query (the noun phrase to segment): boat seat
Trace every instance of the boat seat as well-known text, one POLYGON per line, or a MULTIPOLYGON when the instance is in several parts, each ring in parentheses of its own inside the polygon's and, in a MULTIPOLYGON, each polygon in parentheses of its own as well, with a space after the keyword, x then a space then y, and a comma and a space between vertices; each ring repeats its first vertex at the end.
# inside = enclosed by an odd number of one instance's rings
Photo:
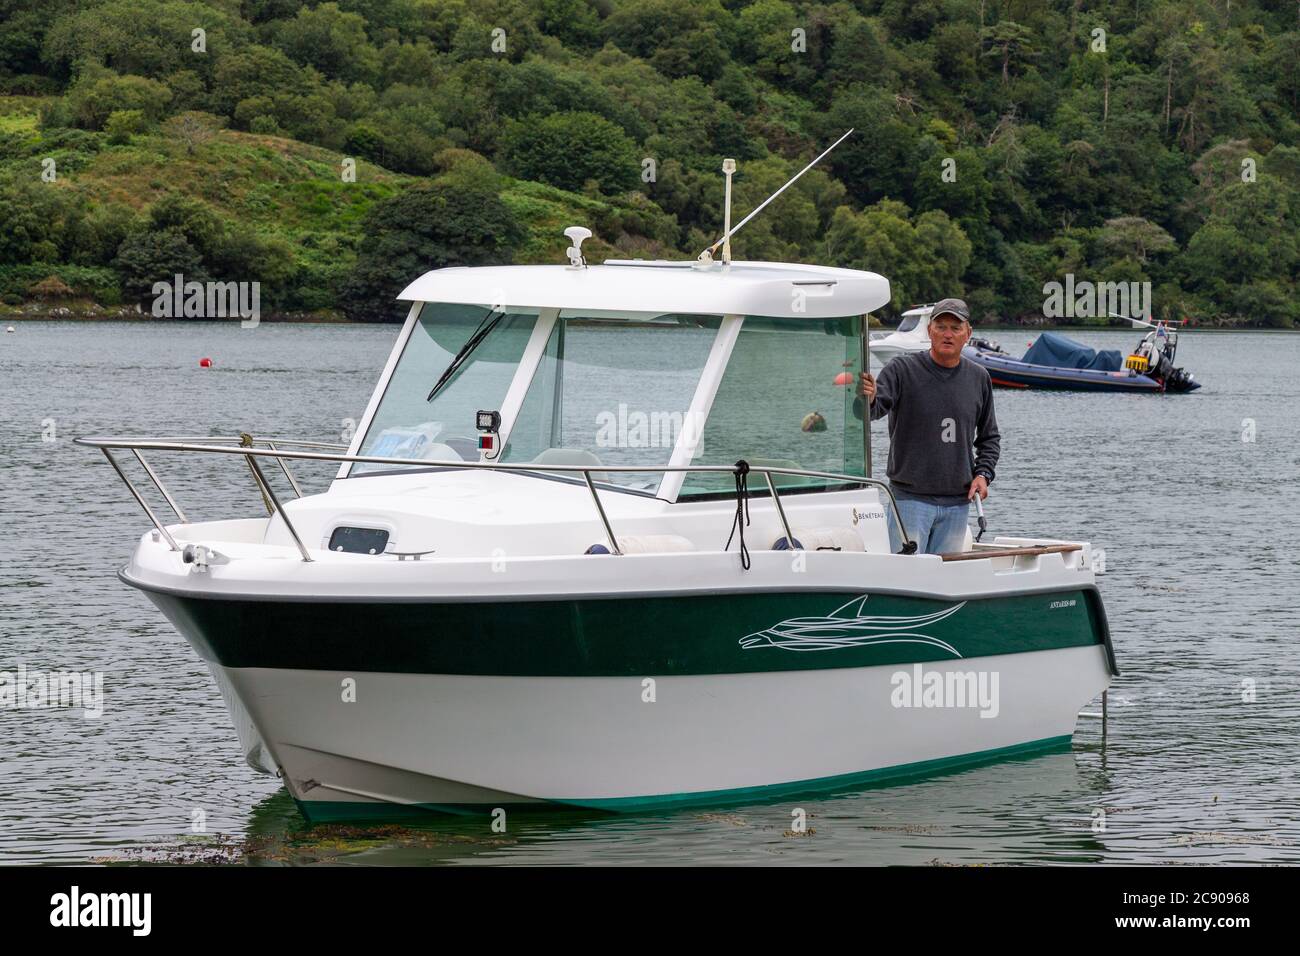
POLYGON ((802 470, 802 465, 796 461, 791 459, 777 458, 763 458, 755 457, 747 460, 752 468, 761 468, 765 467, 776 468, 783 468, 793 470, 802 470))
MULTIPOLYGON (((695 547, 690 540, 680 535, 668 534, 648 534, 644 535, 629 535, 617 537, 619 548, 623 554, 639 554, 685 552, 694 551, 695 547)), ((607 555, 611 553, 607 544, 594 544, 586 550, 585 554, 603 554, 607 555)))
MULTIPOLYGON (((795 535, 795 547, 804 550, 821 550, 864 552, 866 548, 859 533, 851 528, 841 527, 817 527, 798 530, 795 535)), ((790 545, 784 535, 773 543, 771 550, 791 550, 790 545)))
POLYGON ((421 453, 421 457, 426 460, 439 461, 449 461, 464 460, 465 456, 458 448, 449 443, 439 442, 432 442, 425 447, 421 453))
MULTIPOLYGON (((802 470, 804 466, 796 460, 784 458, 772 458, 756 457, 747 459, 752 469, 767 467, 794 470, 802 470)), ((773 483, 779 490, 786 487, 796 487, 806 484, 808 480, 801 477, 776 474, 771 476, 773 483)), ((749 489, 765 492, 767 486, 764 476, 759 474, 750 474, 748 481, 749 489)))
POLYGON ((581 466, 585 465, 599 466, 604 463, 594 454, 584 449, 564 447, 552 447, 546 449, 532 459, 532 463, 542 464, 581 466))

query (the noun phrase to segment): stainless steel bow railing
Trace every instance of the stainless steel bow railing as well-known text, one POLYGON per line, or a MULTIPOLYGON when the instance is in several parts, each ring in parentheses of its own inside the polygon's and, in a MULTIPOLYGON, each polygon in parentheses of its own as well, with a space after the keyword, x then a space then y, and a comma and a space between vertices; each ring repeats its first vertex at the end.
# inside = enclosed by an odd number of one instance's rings
POLYGON ((286 439, 256 439, 243 435, 140 439, 113 437, 83 437, 74 439, 74 443, 100 449, 172 551, 182 550, 114 456, 113 450, 129 450, 183 525, 191 523, 141 451, 186 452, 243 456, 271 515, 279 514, 305 563, 313 560, 278 497, 257 462, 258 457, 275 459, 298 499, 303 497, 302 489, 284 461, 291 460, 388 465, 406 468, 415 466, 425 469, 484 469, 517 473, 537 477, 557 473, 573 473, 582 475, 605 532, 612 555, 622 553, 592 477, 592 474, 689 472, 731 474, 740 478, 748 473, 762 474, 791 549, 796 542, 772 476, 776 475, 822 479, 875 487, 887 494, 906 554, 916 549, 904 527, 892 491, 886 483, 874 478, 809 470, 747 465, 642 465, 610 466, 432 460, 351 455, 345 453, 292 450, 306 448, 345 449, 344 444, 286 439))

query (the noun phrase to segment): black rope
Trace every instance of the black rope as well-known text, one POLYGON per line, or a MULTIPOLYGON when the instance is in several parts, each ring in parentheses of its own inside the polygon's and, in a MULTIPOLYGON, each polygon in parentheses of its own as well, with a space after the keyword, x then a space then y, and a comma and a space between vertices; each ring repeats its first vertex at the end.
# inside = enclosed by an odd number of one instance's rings
POLYGON ((744 527, 749 524, 749 496, 747 478, 750 471, 749 463, 742 459, 735 462, 736 501, 737 507, 732 528, 725 550, 729 550, 733 539, 739 531, 739 548, 743 570, 749 570, 751 565, 749 552, 745 542, 744 527))

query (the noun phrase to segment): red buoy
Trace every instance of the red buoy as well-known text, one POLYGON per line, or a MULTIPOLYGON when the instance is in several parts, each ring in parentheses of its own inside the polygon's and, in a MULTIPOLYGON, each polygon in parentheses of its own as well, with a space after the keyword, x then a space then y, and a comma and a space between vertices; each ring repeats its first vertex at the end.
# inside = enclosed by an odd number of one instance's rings
POLYGON ((848 372, 840 372, 835 378, 833 384, 839 386, 849 386, 853 384, 854 376, 848 372))
POLYGON ((208 368, 212 367, 213 363, 211 358, 207 357, 204 357, 199 360, 199 366, 203 368, 208 368))

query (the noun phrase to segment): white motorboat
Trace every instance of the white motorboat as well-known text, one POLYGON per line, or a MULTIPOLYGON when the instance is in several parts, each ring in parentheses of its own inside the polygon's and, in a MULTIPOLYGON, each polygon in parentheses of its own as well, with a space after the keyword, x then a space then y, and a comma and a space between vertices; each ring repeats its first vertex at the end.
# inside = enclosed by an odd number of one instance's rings
POLYGON ((822 380, 785 374, 796 355, 818 367, 862 366, 867 314, 890 301, 888 280, 870 272, 766 262, 687 262, 612 261, 588 267, 580 252, 584 230, 571 230, 570 265, 445 268, 418 277, 400 296, 413 304, 348 448, 248 439, 79 438, 103 451, 152 520, 119 576, 153 600, 210 666, 231 710, 248 763, 276 774, 311 821, 545 803, 618 810, 771 798, 921 773, 1070 744, 1078 713, 1117 673, 1088 543, 1005 537, 946 556, 891 553, 889 488, 868 476, 869 440, 851 390, 836 389, 830 406, 822 380), (190 522, 143 452, 244 456, 270 514, 190 522), (129 449, 178 520, 164 524, 117 460, 129 449), (341 463, 327 491, 303 495, 289 465, 311 460, 341 463))
POLYGON ((877 359, 882 365, 898 355, 928 351, 930 347, 928 331, 930 317, 933 307, 931 303, 911 308, 902 314, 899 325, 891 331, 872 333, 869 342, 871 357, 877 359))

